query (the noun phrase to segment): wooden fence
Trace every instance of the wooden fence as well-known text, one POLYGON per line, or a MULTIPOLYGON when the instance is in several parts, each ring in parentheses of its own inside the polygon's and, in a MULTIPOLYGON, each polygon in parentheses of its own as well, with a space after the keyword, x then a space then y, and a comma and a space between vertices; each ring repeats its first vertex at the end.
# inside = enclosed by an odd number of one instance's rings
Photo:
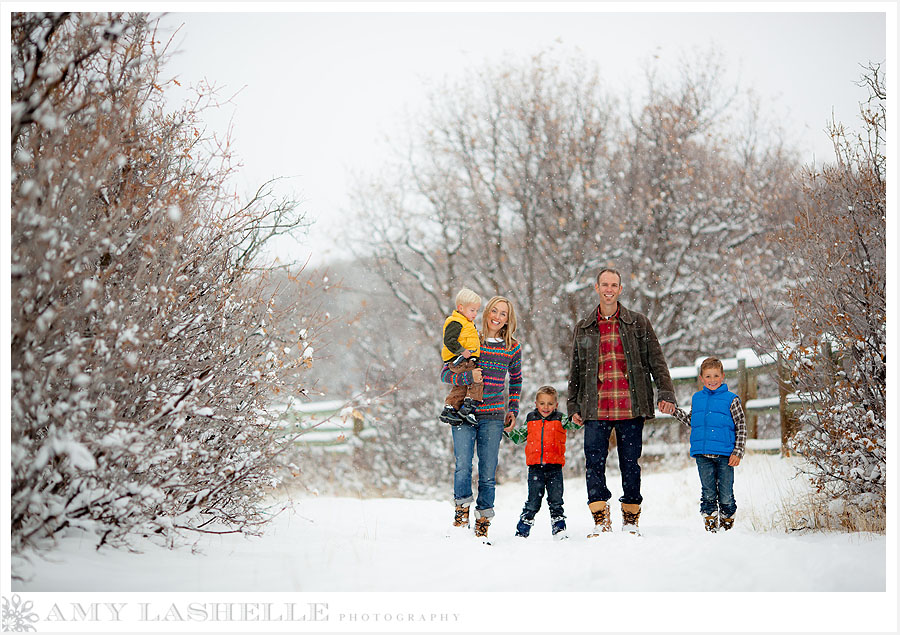
MULTIPOLYGON (((780 451, 783 457, 790 455, 788 441, 797 429, 798 421, 797 409, 809 402, 809 397, 793 392, 786 366, 778 353, 757 354, 749 348, 736 351, 735 357, 722 359, 726 381, 730 389, 740 397, 746 414, 748 449, 760 451, 780 451), (781 432, 779 444, 758 440, 758 419, 761 414, 779 414, 781 432), (760 395, 758 377, 771 374, 777 387, 777 394, 760 395)), ((347 407, 345 402, 334 400, 330 401, 285 404, 284 434, 303 433, 297 441, 309 445, 322 446, 335 451, 344 451, 346 442, 351 435, 363 438, 373 431, 366 424, 366 416, 358 410, 347 407)), ((701 357, 694 365, 669 368, 675 388, 690 386, 693 391, 701 386, 698 379, 701 357)), ((654 423, 671 423, 673 418, 657 411, 654 423)), ((560 391, 560 403, 565 400, 566 382, 557 382, 553 385, 560 391)))
MULTIPOLYGON (((722 359, 726 381, 730 389, 740 397, 746 416, 747 433, 748 441, 758 439, 758 417, 763 414, 779 413, 780 425, 780 451, 783 457, 791 453, 787 442, 797 429, 798 423, 797 410, 810 401, 808 396, 793 392, 789 372, 780 352, 757 355, 752 349, 741 349, 731 358, 722 359), (777 395, 759 396, 758 379, 760 375, 772 375, 777 387, 777 395)), ((693 366, 676 367, 669 369, 675 387, 689 385, 695 390, 703 386, 698 379, 700 364, 704 358, 699 358, 693 366)), ((656 416, 660 422, 672 419, 671 415, 666 415, 657 411, 656 416)))

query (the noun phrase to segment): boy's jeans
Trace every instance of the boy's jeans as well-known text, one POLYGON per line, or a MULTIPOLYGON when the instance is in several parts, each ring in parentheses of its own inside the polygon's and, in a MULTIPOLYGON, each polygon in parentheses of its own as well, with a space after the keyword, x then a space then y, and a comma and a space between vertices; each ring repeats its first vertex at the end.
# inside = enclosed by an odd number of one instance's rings
POLYGON ((544 465, 528 465, 528 497, 521 515, 522 519, 533 520, 540 508, 543 495, 546 488, 548 506, 551 514, 551 518, 564 517, 563 506, 563 479, 562 464, 548 464, 544 465))
POLYGON ((503 420, 479 420, 475 426, 469 425, 451 426, 455 461, 454 484, 454 497, 456 506, 472 502, 472 475, 473 457, 477 447, 478 461, 478 496, 475 507, 484 517, 492 517, 495 497, 495 475, 498 463, 498 455, 503 429, 503 420))
POLYGON ((715 514, 718 509, 723 517, 733 517, 737 508, 733 493, 734 468, 728 465, 729 456, 708 456, 698 455, 695 456, 701 483, 701 492, 700 513, 705 515, 715 514))
POLYGON ((618 499, 623 504, 639 504, 643 501, 640 493, 641 469, 638 461, 642 451, 642 433, 645 419, 639 418, 620 421, 589 420, 584 423, 584 450, 586 462, 586 483, 589 503, 610 500, 611 493, 606 484, 605 468, 609 447, 610 430, 615 429, 617 438, 617 448, 623 488, 623 496, 618 499))

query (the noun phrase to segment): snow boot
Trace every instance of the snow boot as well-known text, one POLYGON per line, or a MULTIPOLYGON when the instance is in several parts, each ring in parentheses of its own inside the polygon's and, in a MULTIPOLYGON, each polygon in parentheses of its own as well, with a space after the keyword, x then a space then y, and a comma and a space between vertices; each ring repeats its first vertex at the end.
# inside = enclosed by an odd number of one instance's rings
POLYGON ((719 525, 718 521, 718 517, 716 513, 704 516, 704 526, 706 531, 715 533, 718 529, 719 525))
POLYGON ((533 519, 526 519, 524 516, 520 518, 516 527, 516 531, 515 536, 525 538, 529 536, 531 528, 534 522, 533 519))
POLYGON ((589 538, 598 536, 602 533, 611 532, 611 522, 608 504, 604 501, 598 501, 589 504, 589 510, 591 511, 595 525, 592 531, 586 536, 589 538))
POLYGON ((490 545, 491 544, 488 539, 488 530, 491 522, 491 518, 482 516, 476 519, 474 533, 476 538, 480 538, 484 544, 490 545))
POLYGON ((555 540, 560 540, 567 539, 568 535, 566 529, 565 516, 560 516, 558 517, 551 517, 551 523, 552 535, 555 540))
POLYGON ((452 426, 457 426, 462 424, 463 420, 458 411, 449 405, 445 405, 439 416, 439 420, 452 426))
POLYGON ((469 528, 469 505, 457 505, 455 508, 455 515, 453 523, 453 528, 469 528))
POLYGON ((623 521, 622 530, 639 536, 641 535, 638 525, 641 509, 639 504, 627 504, 623 503, 621 507, 623 521))
POLYGON ((731 529, 734 525, 734 517, 727 517, 721 519, 720 524, 722 528, 726 531, 731 529))
POLYGON ((475 409, 477 405, 473 399, 469 398, 465 398, 458 412, 458 415, 462 423, 473 425, 473 426, 477 424, 477 420, 475 416, 475 409))

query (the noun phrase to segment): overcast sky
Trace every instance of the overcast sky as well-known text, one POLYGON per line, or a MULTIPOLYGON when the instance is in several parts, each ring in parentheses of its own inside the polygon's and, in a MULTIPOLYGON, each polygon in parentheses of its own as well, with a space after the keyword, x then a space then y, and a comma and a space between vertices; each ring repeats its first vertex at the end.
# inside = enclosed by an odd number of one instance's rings
MULTIPOLYGON (((207 118, 211 129, 223 130, 231 123, 235 151, 245 165, 242 175, 247 189, 275 175, 292 177, 287 188, 303 197, 305 210, 316 222, 304 244, 281 244, 282 253, 320 263, 341 252, 331 237, 346 215, 350 171, 373 170, 384 156, 383 138, 402 132, 405 114, 422 106, 426 81, 457 77, 487 61, 524 57, 553 46, 579 50, 599 64, 603 81, 620 96, 643 88, 643 67, 654 55, 663 64, 675 64, 683 54, 715 47, 741 87, 756 90, 769 114, 781 120, 806 161, 831 159, 831 143, 824 130, 833 112, 837 119, 857 126, 858 105, 867 92, 856 85, 866 63, 886 61, 885 14, 854 12, 852 2, 842 6, 844 12, 810 12, 816 3, 790 4, 794 12, 669 12, 615 13, 600 3, 580 3, 575 12, 563 12, 558 5, 545 4, 540 12, 523 12, 522 4, 491 4, 492 12, 473 12, 474 5, 449 5, 453 12, 377 12, 385 5, 374 4, 364 12, 325 13, 304 11, 303 4, 276 4, 280 12, 226 13, 172 13, 163 20, 167 29, 180 28, 173 41, 175 54, 164 72, 188 86, 204 79, 220 87, 223 95, 237 93, 231 104, 207 118)), ((406 10, 429 5, 399 5, 406 10)))

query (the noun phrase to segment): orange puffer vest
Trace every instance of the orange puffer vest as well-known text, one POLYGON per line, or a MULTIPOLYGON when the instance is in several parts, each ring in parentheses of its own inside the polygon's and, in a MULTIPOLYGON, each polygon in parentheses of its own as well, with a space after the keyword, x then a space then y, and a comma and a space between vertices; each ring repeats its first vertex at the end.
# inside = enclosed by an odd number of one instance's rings
POLYGON ((565 456, 566 433, 562 423, 562 414, 558 411, 553 411, 544 419, 536 409, 527 415, 527 437, 525 450, 527 465, 556 464, 565 465, 565 456))

